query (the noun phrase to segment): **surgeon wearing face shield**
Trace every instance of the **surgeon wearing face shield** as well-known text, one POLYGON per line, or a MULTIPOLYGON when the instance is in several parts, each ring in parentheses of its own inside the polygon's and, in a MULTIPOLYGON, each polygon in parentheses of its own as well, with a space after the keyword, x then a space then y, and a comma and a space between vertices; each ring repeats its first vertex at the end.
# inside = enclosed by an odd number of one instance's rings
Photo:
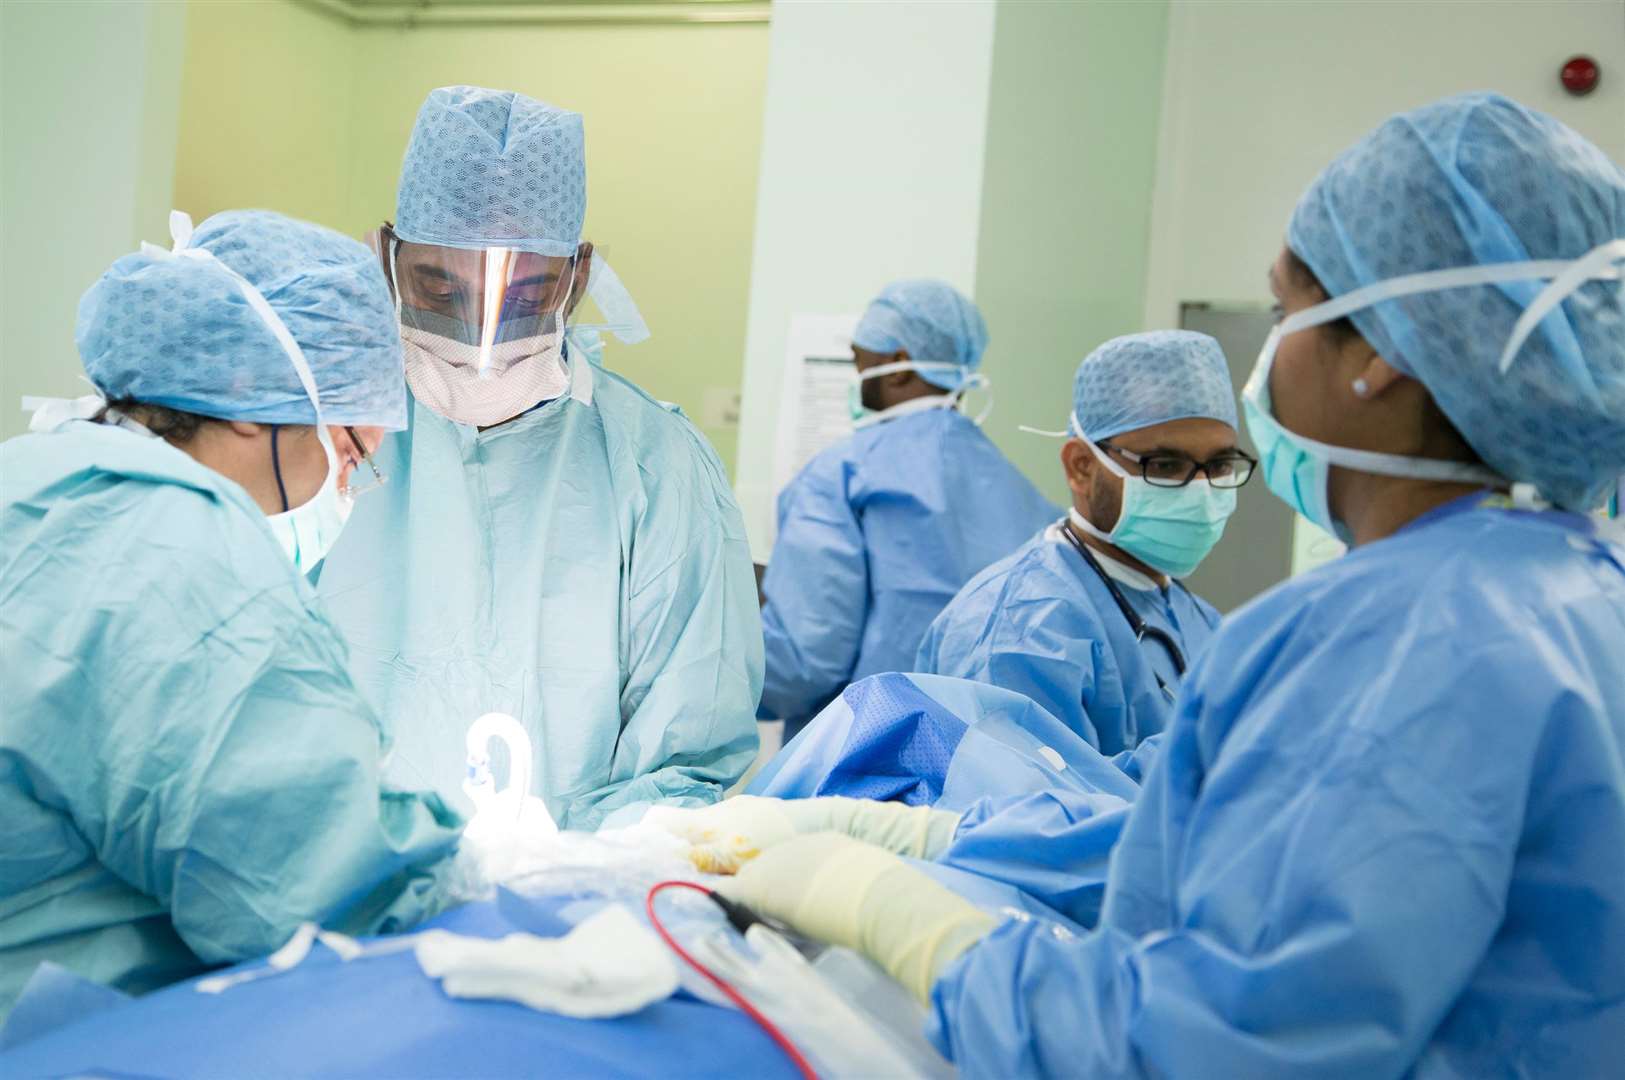
POLYGON ((394 221, 378 235, 378 254, 394 289, 410 399, 407 429, 386 439, 376 458, 389 483, 363 502, 320 572, 318 589, 351 645, 355 677, 396 726, 392 776, 433 790, 466 811, 464 733, 475 717, 497 711, 518 718, 533 745, 533 791, 561 826, 590 830, 615 815, 634 820, 651 802, 709 803, 739 777, 754 757, 762 661, 757 592, 741 519, 717 455, 684 416, 597 364, 605 331, 630 344, 649 336, 638 311, 608 263, 581 238, 586 202, 582 117, 519 94, 455 85, 429 93, 405 153, 394 221))
POLYGON ((1194 570, 1218 541, 1255 463, 1237 447, 1235 399, 1223 353, 1214 338, 1186 331, 1161 331, 1116 338, 1092 352, 1077 369, 1068 439, 1060 454, 1075 504, 1064 521, 1048 524, 1017 551, 977 575, 935 620, 926 634, 912 670, 980 681, 1027 695, 1108 756, 1130 750, 1166 727, 1179 683, 1218 625, 1218 613, 1177 581, 1194 570))
POLYGON ((760 716, 785 720, 787 740, 849 683, 878 672, 908 670, 928 623, 971 576, 1008 552, 1058 512, 960 409, 968 392, 989 386, 980 368, 988 332, 976 306, 943 281, 912 279, 890 283, 867 308, 854 333, 852 349, 858 378, 852 390, 855 433, 815 457, 779 496, 777 539, 763 582, 763 621, 767 660, 760 716))
POLYGON ((401 354, 389 294, 371 252, 339 234, 264 211, 220 213, 197 227, 175 214, 173 250, 149 246, 116 262, 81 300, 76 338, 96 399, 44 405, 30 434, 0 446, 0 653, 5 659, 6 708, 0 710, 0 822, 0 1017, 8 1011, 42 961, 134 994, 278 948, 306 920, 355 934, 412 926, 450 903, 446 875, 462 822, 436 796, 393 789, 379 780, 389 732, 349 677, 346 648, 305 580, 357 501, 376 498, 382 478, 369 454, 384 432, 405 423, 401 354))
POLYGON ((1617 1072, 1625 988, 1625 549, 1595 515, 1625 466, 1625 171, 1571 129, 1496 94, 1458 95, 1392 118, 1333 162, 1301 198, 1270 276, 1283 317, 1244 393, 1248 421, 1271 491, 1352 542, 1348 555, 1281 585, 1227 618, 1185 678, 1168 732, 1112 854, 1098 928, 1081 937, 979 910, 877 847, 828 833, 789 839, 747 864, 728 892, 757 911, 869 953, 931 1007, 930 1034, 965 1075, 1597 1076, 1617 1072))

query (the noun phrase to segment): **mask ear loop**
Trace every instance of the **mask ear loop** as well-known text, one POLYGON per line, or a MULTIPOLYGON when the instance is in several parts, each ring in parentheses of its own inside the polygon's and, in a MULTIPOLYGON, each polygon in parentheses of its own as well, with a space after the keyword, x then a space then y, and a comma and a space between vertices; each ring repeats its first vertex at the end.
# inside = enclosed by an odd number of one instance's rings
MULTIPOLYGON (((586 355, 572 355, 569 345, 569 332, 572 327, 568 320, 568 316, 577 276, 573 259, 580 256, 573 257, 570 269, 570 280, 560 312, 560 331, 564 338, 564 363, 569 385, 569 398, 589 407, 593 404, 593 381, 592 364, 586 355)), ((592 257, 593 262, 589 271, 589 283, 585 295, 591 298, 594 294, 591 283, 598 271, 598 256, 595 250, 592 257)), ((592 329, 591 325, 576 325, 574 329, 592 329)))
POLYGON ((290 508, 280 466, 278 447, 278 434, 281 424, 272 424, 271 429, 271 450, 273 462, 273 468, 281 502, 281 512, 286 513, 290 508))
POLYGON ((1621 277, 1621 269, 1611 264, 1625 260, 1625 239, 1619 239, 1599 246, 1570 265, 1568 269, 1554 278, 1528 306, 1516 324, 1504 348, 1497 369, 1505 375, 1525 342, 1543 319, 1583 285, 1593 280, 1613 280, 1621 277))
MULTIPOLYGON (((301 348, 283 321, 255 285, 208 250, 190 247, 193 230, 190 216, 180 210, 171 210, 170 227, 174 247, 166 253, 150 244, 144 244, 142 250, 157 257, 183 257, 211 263, 231 279, 247 302, 282 348, 311 404, 315 417, 316 436, 327 457, 329 474, 323 483, 336 483, 338 476, 338 456, 325 423, 320 398, 310 366, 301 348)), ((285 492, 282 498, 286 507, 285 492)))
POLYGON ((986 394, 987 402, 979 413, 969 417, 976 426, 981 427, 992 413, 995 403, 991 390, 992 382, 988 377, 978 371, 967 375, 959 388, 952 392, 956 405, 963 413, 963 403, 967 394, 979 390, 986 394))

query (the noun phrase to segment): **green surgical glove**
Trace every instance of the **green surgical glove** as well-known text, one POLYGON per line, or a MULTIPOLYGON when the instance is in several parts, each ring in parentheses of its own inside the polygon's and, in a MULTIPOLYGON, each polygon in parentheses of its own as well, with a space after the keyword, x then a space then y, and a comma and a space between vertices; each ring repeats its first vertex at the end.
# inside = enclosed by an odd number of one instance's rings
POLYGON ((837 833, 824 832, 798 837, 775 845, 745 866, 734 879, 717 886, 725 895, 812 938, 852 948, 874 961, 925 1004, 938 976, 954 960, 978 942, 998 924, 994 918, 888 852, 837 833))
POLYGON ((895 853, 928 860, 935 860, 951 843, 961 816, 927 807, 912 807, 899 803, 834 797, 788 800, 741 795, 701 808, 653 807, 645 815, 642 822, 660 827, 693 844, 689 858, 701 871, 731 875, 762 852, 799 835, 826 831, 840 833, 895 853))

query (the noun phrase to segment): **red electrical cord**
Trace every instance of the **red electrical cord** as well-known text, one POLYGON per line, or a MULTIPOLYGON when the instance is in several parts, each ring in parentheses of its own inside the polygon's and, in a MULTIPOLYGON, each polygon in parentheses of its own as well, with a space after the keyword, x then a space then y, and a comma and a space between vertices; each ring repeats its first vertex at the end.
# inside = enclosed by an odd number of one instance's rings
POLYGON ((806 1080, 818 1080, 815 1070, 803 1055, 775 1024, 746 1000, 739 991, 699 962, 682 947, 662 924, 655 911, 655 898, 662 891, 671 888, 687 888, 708 896, 711 890, 689 881, 667 880, 654 885, 647 894, 646 911, 655 930, 662 939, 679 957, 713 984, 731 1001, 760 1026, 789 1058, 806 1080))

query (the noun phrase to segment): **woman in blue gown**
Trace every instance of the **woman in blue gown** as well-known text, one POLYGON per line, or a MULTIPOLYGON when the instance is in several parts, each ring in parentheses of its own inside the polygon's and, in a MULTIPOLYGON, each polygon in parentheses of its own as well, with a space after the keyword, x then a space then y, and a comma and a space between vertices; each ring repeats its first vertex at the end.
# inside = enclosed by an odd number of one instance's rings
MULTIPOLYGON (((861 947, 931 1005, 933 1038, 967 1076, 1143 1076, 1603 1075, 1617 1070, 1625 1035, 1625 544, 1595 515, 1625 473, 1625 172, 1572 130, 1497 95, 1472 93, 1397 115, 1333 162, 1301 199, 1270 277, 1282 315, 1243 397, 1271 490, 1353 546, 1347 557, 1281 585, 1229 619, 1185 680, 1171 726, 1113 853, 1097 928, 1081 936, 1033 919, 995 919, 879 849, 829 833, 789 839, 747 864, 729 892, 813 935, 861 947)), ((1035 829, 1028 858, 1046 856, 1035 829)))

